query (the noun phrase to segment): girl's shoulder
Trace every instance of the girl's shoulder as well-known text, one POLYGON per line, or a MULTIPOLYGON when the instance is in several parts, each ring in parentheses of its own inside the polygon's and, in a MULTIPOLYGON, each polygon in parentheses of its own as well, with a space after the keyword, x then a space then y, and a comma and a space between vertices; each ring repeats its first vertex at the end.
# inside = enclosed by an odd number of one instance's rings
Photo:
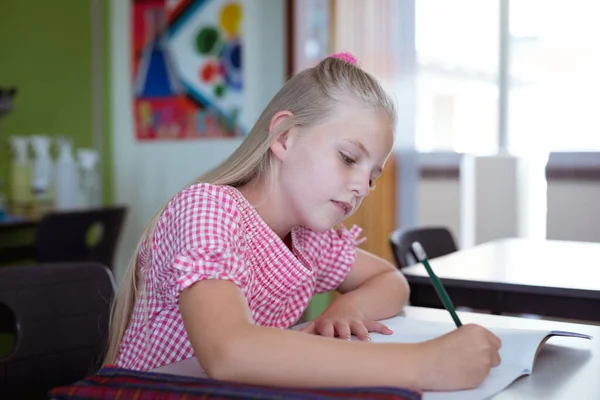
POLYGON ((197 183, 189 186, 183 189, 173 196, 165 207, 159 220, 159 226, 170 226, 174 229, 174 225, 180 226, 199 221, 203 223, 232 224, 238 225, 243 219, 244 211, 240 200, 235 195, 236 189, 228 186, 216 185, 205 183, 197 183))
POLYGON ((197 208, 209 210, 213 209, 217 207, 227 212, 234 214, 237 212, 240 206, 240 202, 235 195, 235 189, 229 186, 217 185, 206 183, 198 183, 189 186, 183 189, 174 196, 169 203, 168 208, 172 209, 189 208, 197 208))

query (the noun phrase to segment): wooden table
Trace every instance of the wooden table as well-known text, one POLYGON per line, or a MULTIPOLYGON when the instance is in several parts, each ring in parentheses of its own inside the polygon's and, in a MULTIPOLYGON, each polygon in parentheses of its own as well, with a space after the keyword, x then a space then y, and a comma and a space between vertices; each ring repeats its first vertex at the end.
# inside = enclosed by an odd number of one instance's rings
MULTIPOLYGON (((526 313, 565 318, 600 321, 600 281, 597 277, 600 266, 600 243, 515 239, 501 239, 430 260, 431 267, 444 284, 455 305, 490 310, 495 313, 526 313)), ((417 306, 435 307, 442 308, 425 268, 419 264, 402 269, 411 287, 411 304, 417 306)))

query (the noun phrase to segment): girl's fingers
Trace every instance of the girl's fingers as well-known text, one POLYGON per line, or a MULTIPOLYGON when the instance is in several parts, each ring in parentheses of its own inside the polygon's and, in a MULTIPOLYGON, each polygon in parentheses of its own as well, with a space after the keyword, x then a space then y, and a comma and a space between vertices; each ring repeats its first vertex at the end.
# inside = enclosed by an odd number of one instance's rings
POLYGON ((496 367, 501 364, 501 358, 498 352, 495 352, 493 355, 492 363, 492 367, 496 367))
POLYGON ((389 335, 393 333, 393 331, 387 327, 387 326, 380 322, 371 320, 368 320, 364 322, 365 327, 367 328, 369 332, 376 332, 384 334, 389 335))
POLYGON ((315 322, 313 321, 301 329, 300 328, 300 332, 311 334, 315 334, 315 322))
POLYGON ((340 321, 336 321, 334 326, 337 334, 340 339, 349 340, 351 339, 351 333, 352 333, 349 325, 346 321, 342 320, 340 321))
POLYGON ((370 337, 369 332, 366 326, 362 322, 357 320, 353 320, 350 324, 350 326, 352 333, 353 334, 363 341, 371 341, 370 337))
POLYGON ((376 332, 388 335, 394 332, 381 322, 370 320, 362 322, 358 320, 348 320, 342 319, 334 322, 328 319, 317 321, 313 321, 300 330, 300 332, 312 334, 318 334, 322 336, 334 338, 336 335, 342 339, 349 340, 351 335, 355 335, 361 340, 370 340, 369 332, 376 332))
POLYGON ((329 337, 333 338, 335 333, 334 327, 333 323, 328 320, 318 324, 316 327, 316 332, 322 336, 329 337))

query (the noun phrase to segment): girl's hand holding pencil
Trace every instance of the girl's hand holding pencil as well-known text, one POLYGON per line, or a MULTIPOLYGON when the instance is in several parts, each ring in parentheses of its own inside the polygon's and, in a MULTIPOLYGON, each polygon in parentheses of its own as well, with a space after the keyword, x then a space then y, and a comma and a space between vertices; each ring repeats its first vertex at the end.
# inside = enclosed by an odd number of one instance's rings
POLYGON ((431 358, 421 365, 435 366, 431 372, 431 382, 424 382, 425 385, 431 384, 434 391, 436 386, 440 389, 455 384, 459 388, 469 388, 477 386, 488 376, 490 369, 499 365, 501 361, 499 354, 501 343, 500 339, 488 330, 478 325, 471 324, 463 325, 456 312, 455 308, 442 283, 431 268, 427 255, 422 245, 418 242, 414 242, 411 247, 418 261, 423 264, 432 280, 432 284, 442 303, 450 314, 458 329, 436 339, 423 343, 426 348, 425 354, 429 354, 431 358))
POLYGON ((498 350, 501 346, 501 340, 487 329, 475 324, 466 324, 442 336, 422 343, 424 360, 419 366, 428 366, 429 370, 418 374, 425 380, 420 383, 431 390, 447 390, 447 388, 466 389, 477 387, 488 375, 491 369, 499 365, 501 361, 498 350))

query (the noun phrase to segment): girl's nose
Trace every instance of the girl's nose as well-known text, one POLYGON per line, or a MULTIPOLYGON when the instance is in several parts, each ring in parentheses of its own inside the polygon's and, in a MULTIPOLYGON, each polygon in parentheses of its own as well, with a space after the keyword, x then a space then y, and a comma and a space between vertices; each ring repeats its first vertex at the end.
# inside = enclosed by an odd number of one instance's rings
POLYGON ((353 180, 351 184, 351 190, 356 197, 362 198, 367 196, 370 190, 370 176, 363 174, 359 174, 357 173, 353 180))

